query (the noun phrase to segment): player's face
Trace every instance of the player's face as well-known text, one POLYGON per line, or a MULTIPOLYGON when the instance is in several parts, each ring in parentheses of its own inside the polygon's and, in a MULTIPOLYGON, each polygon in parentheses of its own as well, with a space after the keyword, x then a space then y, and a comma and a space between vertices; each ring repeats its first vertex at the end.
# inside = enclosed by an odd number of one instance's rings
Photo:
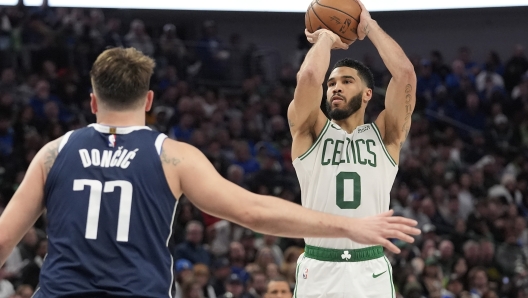
POLYGON ((281 281, 271 281, 268 286, 267 292, 266 293, 264 297, 267 298, 292 298, 292 294, 289 286, 287 282, 281 281))
POLYGON ((327 111, 331 119, 338 120, 344 120, 361 108, 363 96, 363 92, 365 87, 361 79, 358 75, 355 69, 348 67, 338 67, 333 70, 327 82, 327 88, 328 86, 326 105, 327 111))

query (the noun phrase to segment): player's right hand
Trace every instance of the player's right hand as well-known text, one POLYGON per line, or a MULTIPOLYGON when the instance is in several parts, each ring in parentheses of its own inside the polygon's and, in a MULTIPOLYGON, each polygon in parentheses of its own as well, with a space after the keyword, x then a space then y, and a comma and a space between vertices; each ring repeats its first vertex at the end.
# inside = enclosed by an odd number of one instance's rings
POLYGON ((410 235, 418 235, 422 232, 415 227, 418 223, 414 220, 397 216, 393 217, 393 209, 375 216, 358 219, 358 223, 353 228, 350 239, 358 243, 374 245, 381 245, 394 253, 400 253, 400 249, 387 238, 396 238, 409 243, 414 243, 414 238, 410 235))
POLYGON ((307 38, 307 39, 310 43, 315 44, 322 35, 327 35, 333 40, 332 49, 348 49, 349 46, 341 41, 340 37, 336 34, 329 30, 325 29, 320 29, 312 33, 310 33, 306 28, 305 30, 305 34, 307 38))
POLYGON ((372 20, 371 16, 369 12, 365 7, 363 3, 359 0, 355 0, 359 5, 361 7, 362 11, 360 15, 360 21, 357 28, 358 40, 362 40, 370 33, 369 24, 372 20))

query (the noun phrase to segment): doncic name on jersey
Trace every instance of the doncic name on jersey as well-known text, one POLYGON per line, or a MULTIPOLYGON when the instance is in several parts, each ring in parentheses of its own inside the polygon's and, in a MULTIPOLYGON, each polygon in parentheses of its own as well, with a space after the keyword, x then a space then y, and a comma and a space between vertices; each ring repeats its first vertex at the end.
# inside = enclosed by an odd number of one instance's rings
MULTIPOLYGON (((123 149, 123 146, 119 146, 117 150, 104 150, 92 149, 89 152, 88 149, 80 149, 79 152, 82 163, 84 168, 87 168, 91 166, 99 166, 104 168, 113 167, 121 167, 123 170, 129 167, 131 160, 133 160, 139 150, 138 148, 130 151, 126 149, 123 149)), ((109 138, 108 146, 114 148, 116 144, 116 136, 112 134, 109 138)))

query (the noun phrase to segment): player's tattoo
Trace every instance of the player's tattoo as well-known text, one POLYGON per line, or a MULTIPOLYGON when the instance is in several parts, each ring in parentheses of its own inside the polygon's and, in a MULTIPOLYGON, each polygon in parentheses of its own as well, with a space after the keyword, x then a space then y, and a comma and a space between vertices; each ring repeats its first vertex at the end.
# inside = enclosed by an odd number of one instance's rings
POLYGON ((363 31, 365 34, 365 36, 368 36, 369 32, 370 32, 369 25, 368 23, 363 29, 363 31))
POLYGON ((170 165, 177 166, 181 161, 180 159, 172 157, 169 157, 165 152, 165 150, 162 150, 161 155, 161 160, 162 162, 170 165))
MULTIPOLYGON (((402 131, 405 135, 405 139, 406 139, 409 133, 410 127, 410 120, 413 108, 411 102, 412 96, 411 91, 412 93, 412 86, 408 83, 405 88, 405 94, 406 92, 405 101, 405 108, 406 106, 405 113, 406 113, 404 123, 402 127, 402 131)), ((400 149, 403 145, 403 142, 400 143, 400 149)))
POLYGON ((58 154, 58 145, 61 141, 57 141, 50 144, 46 150, 44 164, 45 172, 47 175, 50 171, 55 161, 58 154))
POLYGON ((289 119, 288 118, 288 123, 290 128, 294 127, 295 123, 294 125, 294 122, 289 119))

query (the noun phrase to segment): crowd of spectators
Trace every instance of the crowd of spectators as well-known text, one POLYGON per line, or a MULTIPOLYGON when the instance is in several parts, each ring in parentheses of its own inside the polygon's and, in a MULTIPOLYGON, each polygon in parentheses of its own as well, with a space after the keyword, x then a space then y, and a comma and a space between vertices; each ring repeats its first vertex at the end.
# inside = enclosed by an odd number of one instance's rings
MULTIPOLYGON (((135 47, 156 59, 157 65, 151 86, 156 95, 154 107, 147 117, 147 125, 180 141, 194 145, 206 155, 221 174, 232 182, 257 193, 273 195, 300 204, 300 193, 290 154, 291 140, 286 119, 287 107, 292 98, 297 67, 308 47, 301 41, 296 61, 284 63, 273 81, 256 45, 244 45, 240 35, 233 34, 227 43, 218 37, 214 21, 204 22, 202 36, 182 41, 174 24, 167 24, 160 28, 148 27, 139 19, 133 20, 125 31, 119 18, 106 18, 102 10, 32 8, 17 7, 0 7, 0 214, 20 183, 31 160, 43 145, 67 132, 96 121, 89 108, 89 69, 96 56, 107 47, 120 46, 135 47)), ((475 61, 469 47, 460 47, 457 58, 448 64, 437 50, 426 56, 411 56, 418 78, 417 102, 410 135, 402 150, 397 178, 391 193, 391 206, 398 214, 416 219, 422 232, 414 244, 397 243, 402 250, 400 255, 387 254, 393 266, 393 277, 398 297, 467 298, 528 297, 528 72, 528 60, 521 45, 517 45, 511 57, 501 57, 491 50, 485 61, 475 61)), ((175 297, 191 298, 214 297, 262 298, 268 280, 282 277, 294 288, 296 262, 304 247, 303 239, 289 239, 257 234, 244 228, 201 212, 182 196, 174 223, 175 297)), ((0 272, 0 298, 29 298, 38 285, 39 271, 47 251, 46 219, 44 214, 15 249, 0 272)), ((363 62, 371 67, 376 79, 375 97, 367 109, 366 122, 372 121, 383 108, 383 95, 390 76, 386 69, 375 67, 368 56, 363 62)))

